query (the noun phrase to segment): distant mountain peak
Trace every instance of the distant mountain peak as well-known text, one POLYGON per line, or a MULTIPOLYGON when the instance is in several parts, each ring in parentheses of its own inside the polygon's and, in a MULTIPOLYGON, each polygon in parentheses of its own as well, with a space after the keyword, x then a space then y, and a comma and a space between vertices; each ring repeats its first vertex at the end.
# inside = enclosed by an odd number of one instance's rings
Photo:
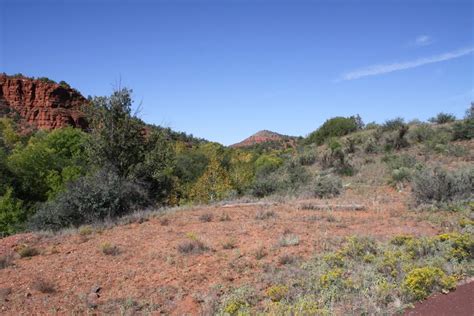
POLYGON ((242 141, 238 143, 232 145, 229 147, 239 148, 246 147, 250 147, 255 145, 269 142, 273 142, 280 143, 287 148, 287 145, 293 146, 296 139, 296 137, 287 136, 272 131, 266 130, 261 130, 242 141))

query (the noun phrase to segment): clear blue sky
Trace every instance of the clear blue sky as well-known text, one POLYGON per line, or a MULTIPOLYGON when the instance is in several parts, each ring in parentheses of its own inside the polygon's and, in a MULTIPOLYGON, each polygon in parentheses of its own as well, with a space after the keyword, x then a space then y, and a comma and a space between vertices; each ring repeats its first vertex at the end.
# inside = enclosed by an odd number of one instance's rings
POLYGON ((85 95, 108 95, 121 77, 122 84, 133 89, 136 102, 142 104, 141 118, 148 122, 166 126, 225 144, 234 143, 261 129, 267 129, 290 135, 306 135, 331 116, 360 114, 365 121, 382 121, 396 116, 425 119, 441 111, 462 115, 474 97, 474 14, 473 1, 416 1, 239 1, 235 0, 205 1, 82 1, 0 0, 0 71, 10 74, 21 73, 31 76, 46 76, 57 81, 65 80, 85 95))

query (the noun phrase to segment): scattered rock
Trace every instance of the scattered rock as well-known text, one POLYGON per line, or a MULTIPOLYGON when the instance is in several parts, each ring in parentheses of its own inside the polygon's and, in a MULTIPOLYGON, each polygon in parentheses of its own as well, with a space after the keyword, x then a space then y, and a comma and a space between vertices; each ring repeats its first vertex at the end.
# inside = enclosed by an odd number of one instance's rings
POLYGON ((91 289, 91 293, 98 293, 100 292, 102 288, 98 285, 94 285, 91 289))
POLYGON ((86 303, 88 308, 97 308, 98 306, 98 300, 100 296, 96 293, 89 293, 86 299, 86 303))

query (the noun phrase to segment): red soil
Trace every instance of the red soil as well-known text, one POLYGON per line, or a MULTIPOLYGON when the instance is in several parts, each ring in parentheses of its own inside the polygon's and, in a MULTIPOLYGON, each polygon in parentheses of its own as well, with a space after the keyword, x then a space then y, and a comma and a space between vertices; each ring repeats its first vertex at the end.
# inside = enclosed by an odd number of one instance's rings
MULTIPOLYGON (((432 235, 439 233, 441 229, 405 210, 404 195, 385 188, 380 190, 371 190, 371 202, 358 198, 349 191, 344 196, 355 203, 368 205, 368 209, 363 211, 319 211, 298 209, 300 201, 269 206, 247 206, 243 205, 230 207, 212 206, 171 212, 148 221, 113 227, 84 236, 76 233, 51 236, 32 234, 21 234, 0 240, 0 256, 13 252, 24 243, 40 250, 40 255, 29 258, 20 258, 16 253, 13 265, 0 270, 0 311, 6 315, 33 314, 83 314, 89 311, 116 314, 124 308, 138 302, 139 308, 151 310, 155 314, 163 313, 176 315, 205 313, 207 302, 223 292, 214 287, 220 285, 224 288, 250 283, 261 292, 269 285, 259 279, 266 264, 277 265, 279 257, 284 254, 290 254, 306 259, 316 252, 337 244, 341 237, 357 234, 374 236, 379 239, 386 239, 399 234, 432 235), (191 232, 212 249, 201 254, 181 254, 176 248, 183 242, 188 241, 191 232), (301 239, 298 245, 284 248, 276 246, 283 233, 290 231, 301 239), (39 277, 50 282, 55 286, 55 293, 42 293, 32 285, 39 277), (118 246, 120 253, 114 257, 102 254, 101 245, 106 242, 118 246), (264 220, 255 219, 258 211, 275 211, 276 217, 264 220), (255 251, 264 246, 267 256, 260 260, 255 259, 255 251), (223 249, 223 243, 233 239, 236 244, 236 249, 223 249), (207 213, 213 214, 212 222, 201 222, 200 216, 207 213), (101 286, 98 298, 96 294, 90 294, 93 286, 101 286), (222 214, 228 214, 231 220, 225 221, 218 220, 222 214), (163 226, 165 217, 170 222, 163 226), (89 307, 96 304, 95 310, 89 307)), ((344 202, 342 198, 329 203, 344 202)), ((325 201, 311 201, 320 204, 325 201)))

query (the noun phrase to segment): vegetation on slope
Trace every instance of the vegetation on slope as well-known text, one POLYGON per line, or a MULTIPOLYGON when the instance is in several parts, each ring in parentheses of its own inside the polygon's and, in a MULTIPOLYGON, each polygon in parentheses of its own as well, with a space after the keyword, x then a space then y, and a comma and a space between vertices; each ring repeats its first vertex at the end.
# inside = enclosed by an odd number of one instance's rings
MULTIPOLYGON (((454 122, 443 114, 437 116, 435 125, 426 123, 406 124, 402 118, 390 120, 379 126, 372 123, 365 126, 358 115, 347 118, 338 117, 327 120, 320 128, 301 141, 297 148, 277 148, 261 146, 243 149, 229 148, 156 126, 147 125, 132 113, 131 90, 121 89, 110 96, 91 98, 88 113, 89 129, 87 133, 77 129, 65 128, 49 132, 39 131, 21 134, 16 122, 8 118, 0 119, 0 234, 7 235, 29 228, 57 230, 66 227, 93 223, 124 215, 140 208, 197 203, 206 203, 244 196, 264 197, 270 195, 328 197, 337 195, 343 190, 341 177, 354 176, 362 168, 371 163, 371 155, 384 154, 391 173, 390 183, 400 189, 408 186, 414 180, 414 191, 426 190, 422 179, 431 173, 421 161, 411 162, 398 157, 397 152, 410 147, 420 148, 427 154, 432 153, 455 156, 467 155, 466 148, 452 141, 472 140, 474 119, 470 108, 465 119, 454 122)), ((464 203, 473 197, 470 191, 439 202, 446 204, 464 203)), ((461 188, 472 188, 472 169, 463 172, 461 188)))

